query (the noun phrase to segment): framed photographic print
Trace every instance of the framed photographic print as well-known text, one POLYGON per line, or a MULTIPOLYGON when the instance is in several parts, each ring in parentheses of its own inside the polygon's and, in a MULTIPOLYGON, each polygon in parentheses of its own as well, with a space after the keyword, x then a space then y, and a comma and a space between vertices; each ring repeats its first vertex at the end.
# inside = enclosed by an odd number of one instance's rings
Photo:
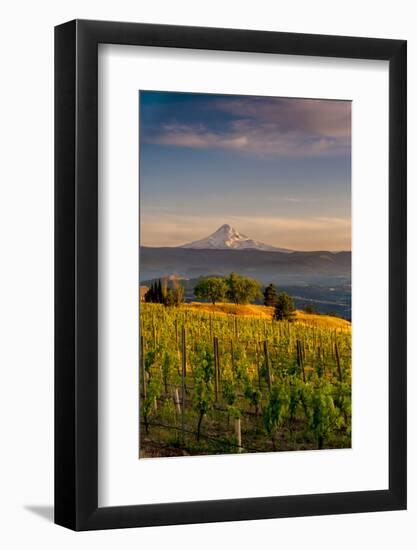
POLYGON ((56 201, 55 522, 75 530, 83 530, 392 510, 406 508, 406 41, 77 20, 55 27, 55 177, 56 201))

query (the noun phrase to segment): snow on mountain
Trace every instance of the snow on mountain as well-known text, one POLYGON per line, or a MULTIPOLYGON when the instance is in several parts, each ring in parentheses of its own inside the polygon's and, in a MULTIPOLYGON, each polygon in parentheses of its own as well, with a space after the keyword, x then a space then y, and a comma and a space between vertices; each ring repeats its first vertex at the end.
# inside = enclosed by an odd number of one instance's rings
POLYGON ((254 240, 239 232, 228 224, 224 224, 216 231, 207 237, 206 238, 181 245, 179 248, 200 249, 213 249, 222 250, 220 249, 236 250, 253 249, 265 251, 285 252, 288 253, 293 251, 291 250, 274 247, 270 245, 254 240))

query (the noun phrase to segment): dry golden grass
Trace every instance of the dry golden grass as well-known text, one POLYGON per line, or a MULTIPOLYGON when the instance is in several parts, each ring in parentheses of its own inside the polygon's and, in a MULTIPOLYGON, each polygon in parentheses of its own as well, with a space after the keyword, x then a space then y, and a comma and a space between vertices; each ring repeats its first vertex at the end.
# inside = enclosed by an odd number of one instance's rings
POLYGON ((312 326, 349 331, 351 331, 351 323, 347 320, 336 317, 325 315, 309 314, 302 311, 297 310, 296 313, 297 321, 312 326))
POLYGON ((216 303, 214 306, 208 303, 194 302, 183 304, 182 308, 187 310, 210 313, 222 316, 233 315, 237 315, 245 317, 255 317, 268 319, 272 318, 274 308, 250 304, 244 305, 236 305, 232 303, 216 303))
MULTIPOLYGON (((230 303, 216 303, 214 306, 208 303, 194 302, 182 304, 181 308, 189 311, 211 313, 221 316, 236 315, 244 317, 255 317, 261 319, 272 319, 274 308, 261 305, 248 304, 246 305, 237 305, 230 303)), ((310 314, 297 310, 295 321, 312 326, 350 331, 351 329, 351 322, 340 318, 324 315, 310 314)))

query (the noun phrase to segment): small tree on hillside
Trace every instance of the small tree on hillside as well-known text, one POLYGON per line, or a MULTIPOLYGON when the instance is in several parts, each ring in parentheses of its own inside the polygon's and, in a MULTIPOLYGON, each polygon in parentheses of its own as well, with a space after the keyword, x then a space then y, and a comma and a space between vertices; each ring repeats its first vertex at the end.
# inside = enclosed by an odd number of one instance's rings
POLYGON ((293 321, 294 317, 295 308, 293 298, 285 292, 281 292, 283 293, 278 294, 275 307, 274 318, 277 320, 284 320, 293 321))
POLYGON ((232 272, 226 280, 227 288, 226 297, 237 305, 251 303, 261 296, 260 283, 253 279, 238 275, 232 272))
POLYGON ((162 283, 159 278, 158 281, 154 281, 151 285, 149 289, 146 293, 144 297, 145 302, 154 303, 165 303, 166 291, 166 282, 162 283))
POLYGON ((162 289, 162 284, 160 279, 159 278, 156 288, 157 303, 163 303, 164 301, 164 295, 162 289))
POLYGON ((277 297, 277 290, 275 285, 271 283, 265 289, 263 293, 264 297, 264 305, 266 306, 273 307, 276 305, 277 297))
POLYGON ((168 281, 165 277, 162 281, 160 279, 152 283, 149 289, 144 296, 144 301, 150 303, 156 303, 163 304, 166 306, 179 306, 184 300, 184 287, 180 285, 176 278, 173 279, 173 288, 168 288, 168 281))
POLYGON ((159 280, 157 291, 159 303, 163 303, 163 304, 167 305, 167 299, 169 302, 168 293, 169 295, 168 281, 167 277, 163 277, 162 282, 159 280))
POLYGON ((227 288, 226 283, 224 279, 220 277, 208 277, 198 282, 194 289, 194 295, 198 298, 205 300, 209 300, 214 306, 216 302, 223 300, 226 294, 227 288))
POLYGON ((305 313, 310 314, 319 314, 315 305, 311 304, 304 304, 303 308, 302 308, 305 313))
POLYGON ((144 297, 145 302, 152 303, 158 303, 159 301, 158 297, 157 286, 158 286, 156 282, 153 282, 150 286, 144 297))
POLYGON ((172 293, 174 305, 178 307, 179 306, 183 303, 184 299, 184 286, 180 285, 178 280, 175 276, 175 278, 173 278, 173 286, 172 293))
POLYGON ((146 292, 144 296, 144 301, 148 303, 152 302, 153 294, 153 283, 152 283, 146 292))

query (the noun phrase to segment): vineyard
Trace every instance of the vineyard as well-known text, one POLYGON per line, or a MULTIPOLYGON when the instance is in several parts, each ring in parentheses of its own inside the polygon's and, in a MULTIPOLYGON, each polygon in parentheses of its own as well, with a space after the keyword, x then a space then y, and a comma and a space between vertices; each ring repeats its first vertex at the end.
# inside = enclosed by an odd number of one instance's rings
POLYGON ((349 322, 322 316, 297 316, 293 322, 274 320, 267 307, 254 305, 248 313, 226 304, 213 307, 209 305, 169 307, 160 304, 142 303, 140 309, 140 457, 146 457, 261 452, 351 447, 351 332, 349 322))

